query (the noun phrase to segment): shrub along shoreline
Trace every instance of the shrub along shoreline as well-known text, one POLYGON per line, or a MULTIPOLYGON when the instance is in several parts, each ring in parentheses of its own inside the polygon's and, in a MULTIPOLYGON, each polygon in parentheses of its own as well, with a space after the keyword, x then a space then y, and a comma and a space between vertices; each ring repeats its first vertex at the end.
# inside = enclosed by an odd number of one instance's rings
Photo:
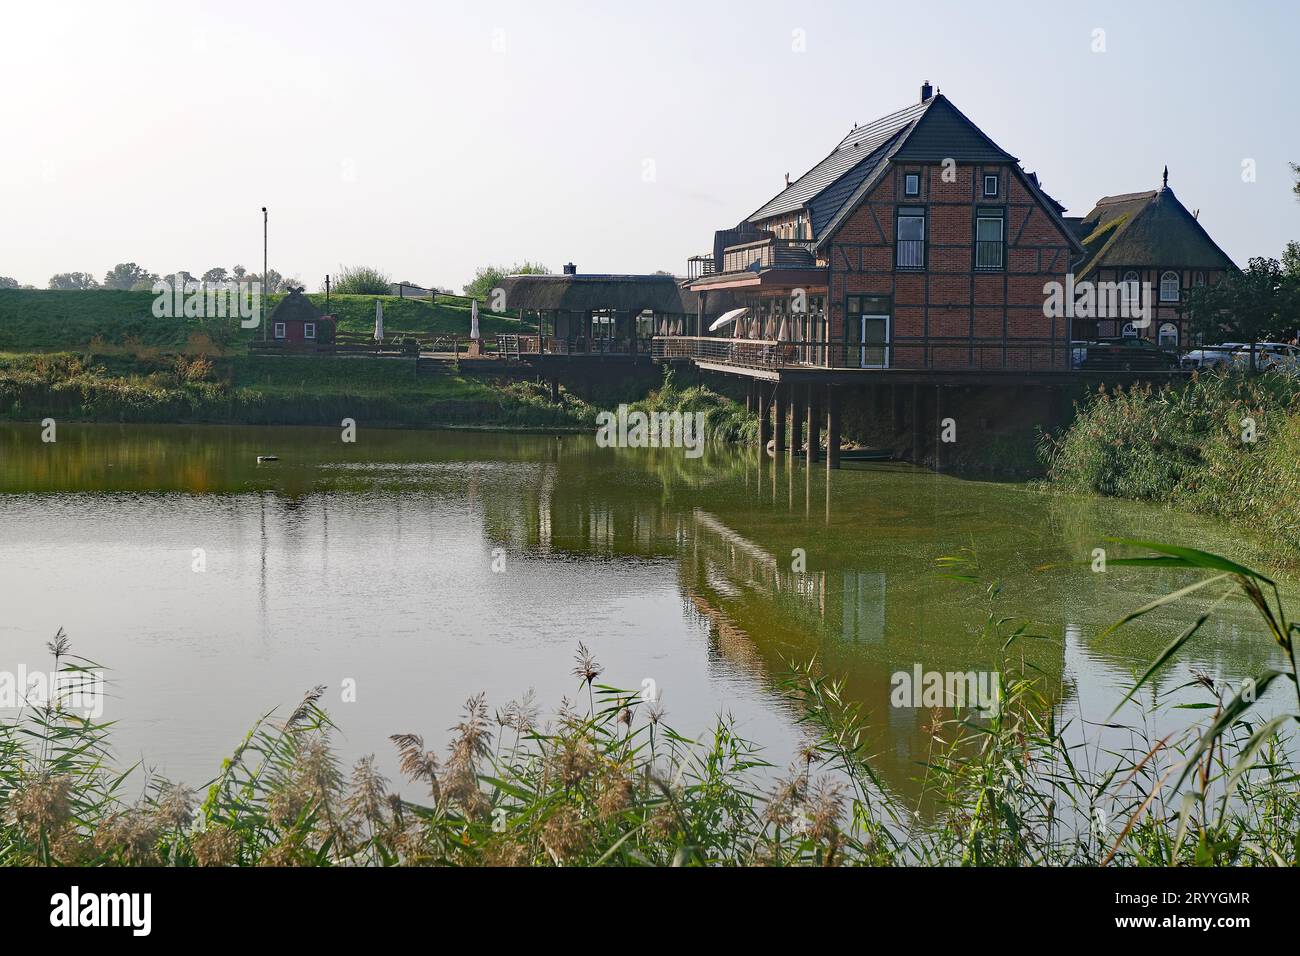
POLYGON ((347 416, 377 426, 573 430, 594 428, 596 410, 567 392, 556 405, 542 386, 530 381, 490 381, 454 373, 415 377, 412 360, 249 355, 210 359, 180 355, 145 359, 40 353, 0 356, 0 420, 35 421, 45 417, 91 422, 334 425, 347 416))
POLYGON ((1241 369, 1198 374, 1188 381, 1157 388, 1146 385, 1125 389, 1099 390, 1079 410, 1073 423, 1060 436, 1044 436, 1040 449, 1051 487, 1162 504, 1230 520, 1268 538, 1286 561, 1300 560, 1300 378, 1281 372, 1253 374, 1241 369))

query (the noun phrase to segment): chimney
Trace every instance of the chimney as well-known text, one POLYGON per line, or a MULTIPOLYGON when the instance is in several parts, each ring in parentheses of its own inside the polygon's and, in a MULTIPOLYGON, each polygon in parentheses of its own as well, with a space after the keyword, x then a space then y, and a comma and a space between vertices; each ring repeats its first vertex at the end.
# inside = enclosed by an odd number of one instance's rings
POLYGON ((790 185, 790 175, 787 171, 784 176, 785 182, 785 186, 788 188, 790 185))
POLYGON ((931 99, 933 94, 933 88, 928 79, 923 82, 920 91, 920 101, 923 103, 931 99))
POLYGON ((563 275, 576 275, 576 265, 572 261, 563 266, 563 275))

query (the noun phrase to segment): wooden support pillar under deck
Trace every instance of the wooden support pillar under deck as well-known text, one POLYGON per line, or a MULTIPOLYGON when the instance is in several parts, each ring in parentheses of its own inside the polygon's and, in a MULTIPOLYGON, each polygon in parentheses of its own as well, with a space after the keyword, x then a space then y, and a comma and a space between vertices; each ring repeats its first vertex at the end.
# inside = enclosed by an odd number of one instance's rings
POLYGON ((828 470, 840 468, 840 418, 839 397, 838 393, 833 386, 827 386, 826 394, 827 448, 827 466, 828 470))
POLYGON ((807 463, 811 465, 817 463, 820 456, 821 412, 820 403, 818 399, 817 386, 809 384, 806 403, 807 421, 807 463))
POLYGON ((911 456, 913 463, 920 464, 924 453, 922 424, 923 412, 923 397, 921 386, 914 384, 911 388, 912 393, 911 400, 911 426, 912 438, 911 456))
POLYGON ((559 396, 559 385, 558 378, 552 378, 549 380, 550 398, 553 403, 558 403, 560 399, 559 396))
POLYGON ((761 462, 766 456, 767 445, 772 436, 772 427, 770 393, 764 384, 757 382, 756 387, 758 404, 759 422, 759 456, 761 462))
POLYGON ((779 456, 786 449, 788 402, 787 387, 779 384, 773 385, 775 410, 774 449, 775 456, 779 456))
POLYGON ((790 388, 791 420, 791 430, 789 444, 789 453, 792 460, 799 452, 803 444, 803 431, 805 410, 803 396, 797 387, 793 385, 790 388))

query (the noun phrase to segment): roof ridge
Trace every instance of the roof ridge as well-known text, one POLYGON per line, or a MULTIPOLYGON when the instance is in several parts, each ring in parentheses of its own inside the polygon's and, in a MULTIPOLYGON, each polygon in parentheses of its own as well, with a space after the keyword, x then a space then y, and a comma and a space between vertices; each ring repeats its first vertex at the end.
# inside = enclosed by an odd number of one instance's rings
POLYGON ((836 151, 843 148, 856 136, 885 126, 888 122, 893 121, 908 111, 916 110, 920 116, 937 100, 940 94, 936 94, 924 102, 911 104, 860 126, 855 125, 841 140, 836 147, 836 151))
POLYGON ((1115 204, 1122 202, 1130 202, 1140 199, 1151 199, 1158 195, 1159 190, 1151 190, 1104 196, 1097 201, 1096 206, 1115 204))

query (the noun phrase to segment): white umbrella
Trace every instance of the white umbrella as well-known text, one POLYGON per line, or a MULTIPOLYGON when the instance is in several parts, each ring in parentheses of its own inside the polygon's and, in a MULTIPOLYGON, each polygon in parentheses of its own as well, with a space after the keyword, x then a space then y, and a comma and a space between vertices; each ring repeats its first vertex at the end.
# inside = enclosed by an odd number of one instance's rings
POLYGON ((374 340, 382 342, 383 338, 383 308, 381 299, 376 299, 376 312, 375 319, 374 340))
POLYGON ((472 298, 471 303, 471 320, 470 339, 480 339, 480 335, 478 309, 477 300, 472 298))
POLYGON ((730 323, 736 322, 748 312, 748 308, 740 308, 731 310, 723 314, 710 325, 708 331, 713 332, 730 323))
POLYGON ((776 339, 779 341, 785 341, 788 339, 788 335, 786 319, 784 315, 782 315, 779 329, 776 335, 776 339))

